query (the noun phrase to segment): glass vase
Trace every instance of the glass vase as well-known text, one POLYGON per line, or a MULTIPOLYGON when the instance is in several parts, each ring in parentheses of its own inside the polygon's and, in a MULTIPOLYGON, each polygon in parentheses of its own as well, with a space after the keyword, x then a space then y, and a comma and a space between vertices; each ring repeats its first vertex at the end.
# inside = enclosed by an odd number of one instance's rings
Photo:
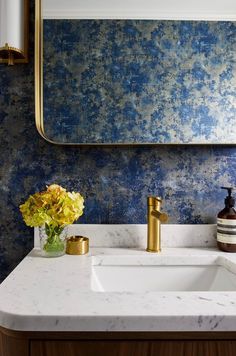
POLYGON ((39 228, 40 245, 41 251, 41 255, 45 257, 57 257, 61 256, 65 254, 66 246, 66 239, 68 231, 68 227, 58 227, 60 226, 53 227, 49 225, 46 225, 39 228))

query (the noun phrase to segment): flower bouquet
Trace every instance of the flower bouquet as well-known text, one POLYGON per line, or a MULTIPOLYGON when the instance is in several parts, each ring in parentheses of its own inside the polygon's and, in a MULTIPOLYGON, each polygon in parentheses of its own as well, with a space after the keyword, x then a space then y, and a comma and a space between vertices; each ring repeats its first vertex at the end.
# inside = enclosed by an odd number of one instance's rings
POLYGON ((39 227, 41 249, 43 256, 53 257, 63 255, 65 252, 66 236, 66 229, 67 225, 71 224, 79 218, 83 214, 84 204, 84 200, 80 193, 70 192, 56 184, 52 184, 44 191, 30 195, 24 204, 20 205, 20 210, 27 226, 35 227, 39 227))

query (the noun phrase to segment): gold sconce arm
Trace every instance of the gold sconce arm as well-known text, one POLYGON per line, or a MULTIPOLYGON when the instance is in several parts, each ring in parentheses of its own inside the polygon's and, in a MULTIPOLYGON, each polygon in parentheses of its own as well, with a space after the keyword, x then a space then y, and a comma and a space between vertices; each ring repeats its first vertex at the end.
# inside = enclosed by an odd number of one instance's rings
POLYGON ((5 46, 0 48, 0 64, 1 62, 1 61, 8 64, 9 65, 13 65, 20 59, 24 59, 24 52, 16 48, 12 47, 9 46, 7 42, 5 45, 5 46))

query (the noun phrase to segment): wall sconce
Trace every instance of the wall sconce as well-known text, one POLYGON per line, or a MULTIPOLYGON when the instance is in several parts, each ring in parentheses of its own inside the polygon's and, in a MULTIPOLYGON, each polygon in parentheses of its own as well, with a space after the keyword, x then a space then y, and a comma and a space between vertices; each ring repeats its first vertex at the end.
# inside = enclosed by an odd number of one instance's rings
POLYGON ((0 0, 0 63, 6 63, 9 65, 13 65, 16 63, 28 63, 28 54, 29 32, 29 0, 0 0))

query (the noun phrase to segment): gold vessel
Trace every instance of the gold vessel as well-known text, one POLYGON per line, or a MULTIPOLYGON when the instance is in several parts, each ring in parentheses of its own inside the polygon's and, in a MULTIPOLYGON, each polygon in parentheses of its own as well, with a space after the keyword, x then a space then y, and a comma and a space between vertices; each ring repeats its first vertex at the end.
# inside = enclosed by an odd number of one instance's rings
POLYGON ((79 236, 71 236, 67 241, 66 249, 66 253, 72 255, 83 255, 89 252, 89 240, 87 237, 79 236))

